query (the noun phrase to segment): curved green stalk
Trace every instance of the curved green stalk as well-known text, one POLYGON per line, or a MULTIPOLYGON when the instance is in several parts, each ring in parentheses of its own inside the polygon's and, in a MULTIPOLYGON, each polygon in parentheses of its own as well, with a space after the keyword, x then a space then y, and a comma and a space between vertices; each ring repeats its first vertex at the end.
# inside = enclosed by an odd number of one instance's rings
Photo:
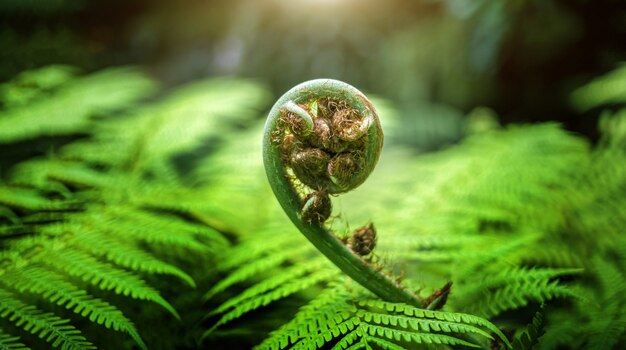
POLYGON ((306 215, 306 211, 316 206, 318 199, 350 190, 358 186, 365 180, 376 164, 382 148, 383 134, 373 105, 360 91, 345 83, 336 80, 320 79, 306 82, 294 87, 282 96, 271 109, 264 129, 263 152, 265 168, 272 190, 291 221, 314 246, 351 278, 384 300, 392 302, 403 302, 422 308, 422 303, 419 298, 351 250, 328 229, 323 225, 330 213, 330 201, 328 200, 327 214, 319 214, 319 220, 314 216, 306 215), (308 163, 297 163, 311 161, 305 156, 301 156, 300 151, 323 156, 322 166, 315 167, 308 163), (293 168, 318 169, 312 173, 304 173, 304 179, 297 176, 302 173, 293 168), (321 108, 332 107, 334 114, 322 116, 321 108), (339 170, 331 170, 331 164, 336 159, 340 159, 339 170), (332 138, 323 139, 329 124, 332 138), (350 115, 347 119, 337 119, 345 115, 350 115), (296 142, 296 147, 288 144, 296 142))

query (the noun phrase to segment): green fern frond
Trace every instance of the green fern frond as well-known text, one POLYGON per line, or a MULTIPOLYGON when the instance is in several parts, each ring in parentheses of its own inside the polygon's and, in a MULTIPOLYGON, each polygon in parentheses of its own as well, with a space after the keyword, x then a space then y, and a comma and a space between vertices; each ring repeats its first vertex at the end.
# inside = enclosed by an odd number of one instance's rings
POLYGON ((531 255, 526 253, 518 255, 518 256, 524 265, 533 266, 549 266, 557 268, 572 268, 580 266, 585 266, 586 258, 580 251, 562 249, 562 242, 559 240, 544 240, 538 242, 530 247, 523 249, 527 252, 533 251, 531 255))
POLYGON ((173 307, 164 299, 161 296, 158 291, 151 287, 144 281, 136 275, 103 262, 82 251, 70 248, 62 251, 49 250, 44 253, 39 255, 37 260, 41 263, 57 269, 69 275, 77 277, 97 287, 102 290, 110 290, 118 294, 129 296, 135 299, 152 301, 162 306, 178 319, 180 319, 180 317, 173 307))
POLYGON ((222 303, 219 307, 212 311, 209 315, 222 315, 212 328, 207 331, 204 336, 207 336, 219 327, 252 311, 289 296, 307 289, 319 283, 328 281, 339 275, 339 271, 329 265, 328 261, 320 257, 314 259, 308 260, 306 264, 299 264, 285 269, 278 274, 270 277, 246 289, 238 295, 222 303))
POLYGON ((28 348, 23 344, 18 342, 20 338, 18 337, 13 337, 4 333, 2 329, 0 327, 0 350, 28 350, 28 348))
POLYGON ((486 277, 481 280, 473 282, 474 287, 464 289, 464 293, 460 300, 455 298, 456 305, 470 312, 486 317, 491 317, 508 310, 513 310, 528 305, 530 301, 542 303, 555 298, 569 298, 586 299, 584 295, 571 286, 565 285, 553 279, 564 275, 581 272, 581 270, 573 269, 540 269, 513 268, 501 270, 503 271, 495 275, 486 277))
MULTIPOLYGON (((366 306, 379 309, 380 310, 392 311, 406 315, 420 318, 444 321, 456 323, 464 323, 468 325, 483 327, 495 334, 504 341, 508 343, 507 339, 498 328, 486 320, 480 317, 468 314, 452 313, 420 309, 409 305, 397 303, 393 303, 377 300, 368 300, 359 302, 360 306, 366 306)), ((435 323, 433 328, 431 325, 431 330, 438 331, 440 327, 447 332, 447 328, 444 324, 442 328, 435 323)), ((463 332, 461 329, 459 332, 463 332)))
POLYGON ((539 343, 539 338, 545 333, 544 326, 544 310, 543 305, 535 314, 531 323, 521 332, 515 337, 512 343, 512 350, 530 350, 539 343))
POLYGON ((286 221, 271 220, 265 227, 261 227, 256 230, 255 235, 247 239, 243 240, 236 245, 232 247, 228 254, 219 263, 218 268, 222 271, 232 270, 239 267, 247 265, 254 265, 258 260, 278 254, 285 255, 285 258, 292 258, 300 255, 292 254, 292 248, 303 246, 306 241, 291 227, 289 227, 286 221))
MULTIPOLYGON (((11 183, 21 186, 30 186, 36 188, 46 188, 50 182, 69 185, 80 188, 94 188, 111 189, 131 180, 128 176, 114 171, 103 172, 96 170, 88 164, 61 160, 62 159, 33 159, 21 163, 12 168, 10 174, 10 179, 11 183)), ((71 193, 68 189, 66 193, 71 193)))
POLYGON ((249 121, 255 114, 249 112, 265 102, 267 97, 264 90, 260 89, 257 84, 243 80, 213 79, 213 80, 197 83, 180 89, 166 100, 159 107, 159 115, 156 116, 158 124, 154 125, 157 129, 152 131, 148 138, 141 138, 144 144, 142 157, 164 159, 171 155, 187 150, 191 150, 202 144, 202 140, 230 130, 238 123, 249 121))
POLYGON ((295 281, 302 277, 306 277, 317 269, 330 267, 326 261, 315 255, 315 251, 302 237, 284 222, 276 222, 266 227, 258 229, 255 236, 236 245, 218 263, 216 267, 219 271, 228 272, 227 276, 219 281, 205 294, 204 298, 208 299, 239 283, 253 283, 253 286, 239 295, 221 305, 213 314, 220 313, 244 300, 268 291, 286 282, 295 281), (256 281, 261 276, 261 282, 256 281), (292 264, 286 268, 286 264, 292 264))
POLYGON ((454 322, 419 318, 409 317, 402 315, 390 315, 359 310, 357 313, 358 317, 366 322, 377 325, 385 325, 398 326, 406 329, 410 329, 416 331, 435 332, 439 331, 459 333, 474 333, 488 338, 492 338, 489 334, 479 328, 469 325, 459 325, 454 322))
MULTIPOLYGON (((603 248, 613 249, 619 246, 614 243, 623 237, 623 228, 626 223, 626 213, 623 209, 626 205, 626 108, 620 114, 601 119, 601 124, 604 128, 600 144, 591 157, 592 162, 585 177, 579 184, 580 190, 586 194, 583 201, 573 215, 573 221, 582 234, 580 234, 581 239, 587 242, 586 247, 599 246, 603 248)), ((585 253, 588 258, 592 257, 595 253, 594 249, 588 249, 585 253)))
POLYGON ((602 105, 622 102, 626 102, 626 65, 622 64, 617 68, 601 77, 596 78, 589 83, 579 88, 571 94, 571 99, 572 103, 578 110, 585 110, 602 105))
POLYGON ((245 282, 266 272, 279 267, 284 263, 296 260, 300 260, 314 252, 314 248, 307 244, 297 232, 293 232, 293 228, 287 227, 283 224, 274 225, 259 230, 256 237, 242 242, 231 249, 225 257, 216 266, 219 271, 228 271, 228 275, 217 283, 203 296, 208 299, 238 283, 245 282))
POLYGON ((16 298, 10 293, 0 288, 0 317, 5 318, 19 326, 43 339, 54 347, 61 347, 62 349, 81 350, 88 350, 97 348, 82 336, 80 331, 73 326, 69 324, 69 320, 62 319, 50 313, 44 313, 33 306, 24 303, 16 298))
POLYGON ((486 275, 480 282, 481 288, 490 289, 509 284, 518 284, 531 281, 546 280, 551 280, 562 276, 582 273, 583 269, 565 269, 543 268, 510 267, 509 267, 500 270, 493 274, 486 275))
POLYGON ((79 72, 75 67, 64 65, 51 65, 40 68, 26 71, 20 73, 10 81, 0 85, 0 98, 5 108, 11 108, 20 106, 42 97, 47 96, 54 91, 60 86, 74 79, 79 72))
POLYGON ((193 150, 212 138, 218 138, 226 132, 232 131, 237 124, 249 119, 255 113, 249 113, 265 102, 266 92, 254 83, 240 80, 214 79, 184 87, 158 104, 141 109, 126 118, 121 118, 98 124, 95 135, 95 139, 88 142, 77 142, 64 149, 63 156, 84 161, 120 167, 135 168, 153 168, 162 173, 172 171, 167 161, 172 155, 193 150))
POLYGON ((231 139, 227 140, 208 158, 200 161, 195 169, 184 177, 193 186, 211 190, 202 192, 206 201, 200 203, 196 203, 194 211, 201 211, 213 217, 212 225, 224 228, 225 231, 236 232, 243 237, 250 235, 254 236, 259 227, 265 227, 276 224, 279 231, 285 229, 285 223, 271 219, 283 215, 271 194, 271 190, 266 180, 260 147, 263 125, 257 121, 249 130, 238 133, 231 139), (241 203, 249 204, 241 207, 241 203), (215 222, 215 218, 219 218, 219 222, 215 222), (219 202, 219 206, 213 205, 219 202))
POLYGON ((179 278, 190 286, 195 287, 195 283, 191 276, 190 276, 179 268, 154 257, 153 255, 138 247, 123 240, 116 239, 107 235, 103 232, 92 230, 82 226, 78 226, 78 228, 70 228, 67 230, 77 230, 84 233, 76 238, 74 242, 77 246, 95 256, 102 257, 118 265, 136 271, 148 273, 171 275, 179 278))
POLYGON ((333 275, 334 271, 327 271, 322 268, 329 268, 323 259, 310 260, 307 264, 300 264, 288 268, 282 273, 278 275, 272 276, 254 285, 235 297, 228 300, 211 313, 216 314, 223 313, 233 308, 237 309, 244 303, 249 303, 253 305, 267 304, 266 300, 274 301, 273 296, 275 295, 279 298, 285 293, 292 293, 324 280, 324 276, 329 277, 333 275), (263 297, 263 299, 256 299, 259 297, 263 297))
POLYGON ((63 135, 81 132, 89 132, 90 118, 95 114, 101 114, 131 106, 154 91, 155 84, 143 74, 134 69, 126 68, 117 68, 98 72, 76 79, 69 79, 48 96, 42 96, 36 99, 29 99, 28 104, 13 104, 13 107, 0 111, 0 144, 14 142, 40 136, 63 135))
MULTIPOLYGON (((622 108, 614 112, 604 110, 600 117, 599 127, 598 127, 601 132, 600 146, 604 149, 611 148, 623 151, 626 149, 626 108, 622 108)), ((625 97, 624 101, 626 101, 625 97)))
POLYGON ((116 206, 96 206, 76 218, 82 225, 94 227, 104 232, 133 240, 137 240, 151 244, 157 244, 165 246, 187 248, 199 252, 207 252, 228 245, 222 235, 207 227, 188 223, 166 214, 159 215, 132 207, 116 206))
POLYGON ((363 332, 370 334, 370 336, 378 338, 384 338, 391 341, 404 341, 409 343, 424 344, 436 344, 456 346, 457 345, 479 348, 480 346, 455 337, 442 334, 437 334, 419 333, 401 330, 383 326, 367 324, 362 324, 363 332))
MULTIPOLYGON (((149 243, 166 247, 171 250, 176 248, 185 249, 190 249, 201 252, 210 252, 211 248, 222 244, 223 238, 219 237, 219 242, 214 243, 209 240, 199 240, 190 233, 180 232, 181 237, 171 237, 180 231, 158 227, 151 231, 146 228, 138 226, 141 222, 130 221, 122 224, 113 216, 106 218, 106 209, 96 206, 79 214, 67 215, 63 223, 46 226, 40 229, 41 233, 63 238, 56 242, 57 246, 71 247, 77 246, 95 256, 102 256, 115 263, 134 270, 156 273, 171 274, 181 278, 191 285, 195 284, 188 275, 175 267, 149 255, 145 249, 140 249, 142 243, 149 243)), ((199 232, 192 232, 203 239, 203 235, 199 232)), ((213 231, 209 231, 209 237, 213 237, 213 231)), ((174 223, 170 223, 170 227, 177 225, 174 223)), ((24 243, 27 247, 29 242, 24 243)))
POLYGON ((205 295, 205 299, 213 298, 238 284, 251 285, 234 296, 228 299, 212 310, 209 316, 220 316, 213 326, 203 334, 203 338, 212 336, 216 329, 250 312, 283 299, 296 293, 302 292, 318 284, 323 284, 335 278, 340 273, 322 257, 316 256, 312 247, 304 242, 302 237, 284 222, 277 221, 270 225, 257 231, 256 235, 229 250, 219 262, 216 267, 222 271, 228 271, 228 275, 216 284, 205 295))
POLYGON ((254 260, 253 264, 244 265, 229 273, 227 277, 221 280, 205 294, 205 299, 208 299, 235 284, 247 280, 273 268, 280 266, 281 264, 294 256, 304 255, 312 250, 310 246, 306 245, 302 245, 299 247, 294 247, 294 249, 278 251, 272 253, 254 260))
POLYGON ((626 277, 623 269, 613 264, 608 263, 604 258, 596 257, 593 261, 594 267, 601 286, 601 299, 597 301, 600 306, 589 313, 590 318, 590 322, 588 326, 589 338, 587 346, 588 349, 609 349, 615 346, 626 332, 626 297, 624 293, 626 290, 626 277))
POLYGON ((21 293, 28 292, 39 295, 53 303, 63 306, 81 316, 86 317, 91 321, 111 329, 128 333, 142 349, 148 349, 139 335, 133 323, 114 306, 104 301, 93 297, 74 285, 66 281, 62 276, 51 270, 33 266, 29 267, 11 271, 3 275, 2 283, 7 287, 15 289, 21 293))
POLYGON ((334 344, 333 349, 345 349, 351 346, 357 348, 372 342, 387 348, 402 349, 411 344, 438 344, 458 346, 480 347, 476 343, 469 341, 471 335, 488 340, 494 339, 488 332, 495 334, 505 343, 509 345, 508 341, 501 331, 487 320, 471 315, 419 309, 405 304, 368 299, 362 291, 355 295, 350 293, 345 285, 332 285, 300 310, 292 320, 274 332, 255 349, 305 348, 310 349, 324 348, 326 344, 334 344), (468 335, 466 340, 463 335, 468 335))
POLYGON ((0 183, 0 204, 3 204, 8 207, 21 210, 38 211, 66 210, 72 208, 72 203, 60 200, 51 200, 44 197, 35 190, 2 185, 0 183))
MULTIPOLYGON (((6 220, 2 220, 8 222, 12 224, 18 224, 20 220, 16 213, 8 207, 3 205, 0 205, 0 218, 4 218, 6 220)), ((0 232, 0 237, 2 235, 0 232)), ((5 232, 2 230, 1 232, 5 232)), ((8 234, 8 229, 7 232, 8 234)))
MULTIPOLYGON (((463 147, 450 152, 462 153, 465 158, 465 165, 460 167, 461 173, 453 173, 458 177, 452 181, 448 181, 442 190, 450 191, 443 214, 457 217, 454 221, 466 225, 473 222, 473 231, 485 231, 491 228, 498 230, 514 227, 521 223, 532 224, 539 228, 551 228, 561 224, 558 216, 542 216, 539 211, 569 199, 565 180, 575 178, 578 168, 586 164, 587 145, 578 139, 565 134, 554 124, 519 128, 511 128, 505 132, 477 135, 467 140, 463 147), (548 188, 553 192, 553 196, 544 196, 548 188)), ((453 160, 458 161, 462 154, 458 154, 453 160)))
MULTIPOLYGON (((332 283, 307 304, 301 307, 299 311, 292 320, 284 324, 278 329, 272 332, 269 337, 256 347, 256 349, 281 349, 288 348, 290 344, 295 344, 308 335, 319 332, 320 329, 325 329, 329 327, 335 327, 340 323, 347 319, 357 310, 355 306, 347 302, 347 293, 345 287, 336 283, 332 283)), ((347 335, 341 340, 347 342, 349 338, 355 337, 347 335)))
POLYGON ((430 263, 441 262, 468 261, 475 262, 474 257, 483 256, 488 247, 501 244, 500 240, 493 237, 461 234, 455 235, 436 235, 424 234, 420 235, 392 236, 379 244, 383 248, 393 251, 394 256, 399 257, 414 262, 430 263))
POLYGON ((268 292, 243 301, 238 306, 230 307, 233 308, 225 313, 214 326, 203 334, 203 337, 210 335, 215 329, 252 311, 268 305, 272 303, 312 287, 317 284, 325 282, 336 276, 339 272, 325 270, 314 272, 304 278, 300 278, 294 282, 288 282, 277 288, 268 292))
MULTIPOLYGON (((613 259, 607 255, 596 255, 591 261, 590 271, 594 274, 588 276, 589 280, 585 286, 586 299, 576 301, 574 310, 557 310, 546 314, 547 319, 544 336, 542 336, 540 345, 545 349, 555 349, 566 347, 592 349, 607 349, 618 348, 626 334, 626 308, 624 307, 626 286, 622 263, 613 259)), ((616 245, 620 245, 624 242, 616 242, 616 245)))
POLYGON ((546 316, 547 320, 544 329, 545 333, 540 340, 539 348, 549 350, 562 348, 565 346, 569 346, 573 348, 582 348, 582 344, 584 340, 582 336, 582 320, 572 316, 572 312, 568 311, 564 312, 553 312, 553 314, 547 313, 546 316))

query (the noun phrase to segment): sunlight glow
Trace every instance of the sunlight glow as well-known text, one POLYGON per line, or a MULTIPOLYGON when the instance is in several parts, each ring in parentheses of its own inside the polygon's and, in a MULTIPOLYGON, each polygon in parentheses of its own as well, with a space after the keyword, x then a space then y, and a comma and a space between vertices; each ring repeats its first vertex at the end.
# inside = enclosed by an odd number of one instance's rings
POLYGON ((282 6, 297 7, 305 8, 310 7, 317 7, 322 6, 326 7, 337 6, 342 6, 346 4, 351 2, 351 0, 310 0, 290 1, 280 0, 278 1, 282 6))

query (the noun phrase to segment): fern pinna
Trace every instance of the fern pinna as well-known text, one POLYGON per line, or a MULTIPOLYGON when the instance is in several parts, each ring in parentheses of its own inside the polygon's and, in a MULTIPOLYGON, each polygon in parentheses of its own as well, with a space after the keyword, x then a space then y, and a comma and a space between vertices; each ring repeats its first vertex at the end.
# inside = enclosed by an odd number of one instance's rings
POLYGON ((147 349, 150 343, 143 340, 141 327, 136 325, 127 314, 130 305, 125 298, 141 300, 160 306, 167 313, 157 313, 161 318, 181 321, 181 316, 159 290, 174 283, 182 291, 191 292, 196 285, 196 278, 178 265, 209 263, 217 251, 230 244, 208 221, 225 228, 226 223, 209 219, 215 207, 197 199, 198 190, 185 185, 168 159, 186 150, 192 150, 201 144, 200 140, 221 133, 211 116, 221 115, 221 128, 232 126, 262 101, 263 92, 254 85, 243 81, 207 81, 182 89, 158 106, 137 106, 137 100, 155 91, 155 83, 135 69, 119 69, 78 77, 72 69, 65 67, 49 67, 40 71, 22 75, 11 85, 4 86, 5 91, 19 90, 22 80, 38 77, 29 87, 39 87, 25 100, 7 100, 0 122, 12 126, 1 130, 0 141, 10 147, 12 142, 37 136, 85 133, 89 136, 55 150, 55 154, 22 162, 13 167, 0 187, 0 200, 2 249, 0 253, 0 317, 4 319, 1 348, 42 347, 41 342, 64 349, 85 349, 131 347, 123 338, 109 337, 93 341, 94 331, 85 332, 87 322, 127 334, 139 348, 147 349), (228 99, 239 99, 238 92, 260 96, 248 105, 233 105, 228 99), (31 333, 42 340, 25 339, 24 333, 31 333), (68 108, 74 113, 70 116, 54 106, 68 108), (231 115, 232 124, 224 124, 224 117, 231 115), (41 112, 33 113, 32 106, 41 106, 41 112), (69 108, 78 102, 80 108, 69 108), (100 119, 93 119, 96 111, 100 119))

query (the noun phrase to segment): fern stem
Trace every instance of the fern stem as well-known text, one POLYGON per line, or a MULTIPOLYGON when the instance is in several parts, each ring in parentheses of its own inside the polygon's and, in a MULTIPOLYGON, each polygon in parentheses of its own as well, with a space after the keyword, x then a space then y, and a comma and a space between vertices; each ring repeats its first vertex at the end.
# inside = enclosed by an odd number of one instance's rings
MULTIPOLYGON (((348 191, 360 185, 373 169, 377 161, 382 147, 383 135, 374 107, 368 99, 357 89, 345 83, 334 80, 320 79, 306 82, 291 89, 278 100, 270 112, 264 129, 263 152, 265 168, 272 190, 289 218, 305 237, 323 254, 352 279, 384 300, 392 302, 403 302, 422 308, 422 302, 415 294, 404 288, 393 279, 353 252, 324 225, 325 217, 320 220, 308 219, 303 214, 303 208, 308 209, 311 204, 304 193, 307 183, 297 177, 297 171, 292 170, 296 163, 290 163, 289 154, 285 149, 286 135, 295 135, 304 131, 306 139, 310 139, 309 133, 316 132, 313 119, 323 119, 319 123, 334 123, 328 116, 320 117, 321 103, 326 103, 334 108, 338 103, 352 111, 356 111, 362 118, 361 124, 343 133, 349 135, 335 142, 355 142, 360 148, 352 153, 347 153, 343 150, 324 150, 332 157, 348 157, 348 165, 352 161, 361 161, 350 173, 346 181, 339 183, 332 174, 320 175, 323 179, 309 179, 308 191, 315 195, 325 196, 348 191), (288 129, 290 121, 289 117, 295 123, 303 122, 299 129, 293 126, 291 133, 288 129), (294 178, 304 183, 294 182, 294 178)), ((339 134, 336 128, 331 134, 339 134)), ((321 141, 312 143, 325 143, 321 141)))

